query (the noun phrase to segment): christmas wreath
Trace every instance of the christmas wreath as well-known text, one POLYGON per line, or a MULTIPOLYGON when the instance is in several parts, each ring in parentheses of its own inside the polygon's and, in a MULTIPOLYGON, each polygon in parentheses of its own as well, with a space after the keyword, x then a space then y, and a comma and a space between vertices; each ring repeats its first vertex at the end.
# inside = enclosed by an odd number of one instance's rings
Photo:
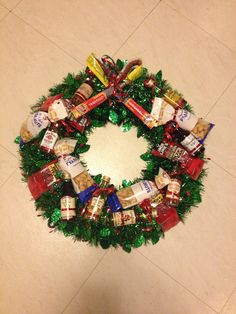
POLYGON ((184 218, 191 208, 201 202, 202 182, 205 172, 203 165, 205 161, 204 154, 204 142, 213 125, 195 116, 190 106, 177 91, 173 90, 159 71, 155 74, 149 74, 147 69, 143 67, 140 59, 129 62, 119 59, 115 62, 112 58, 106 55, 98 60, 92 53, 87 60, 85 70, 76 75, 69 73, 61 83, 51 88, 47 97, 41 97, 37 103, 33 105, 31 114, 21 126, 20 135, 16 139, 21 157, 22 174, 35 201, 36 211, 48 220, 48 226, 54 230, 62 231, 65 236, 71 236, 76 240, 85 241, 104 248, 121 246, 127 252, 150 242, 157 243, 164 233, 184 218), (146 163, 146 168, 142 170, 140 177, 131 181, 123 180, 120 186, 113 186, 111 178, 101 174, 90 174, 79 156, 91 148, 87 143, 89 135, 98 127, 103 127, 109 122, 121 127, 125 133, 135 126, 138 137, 146 138, 149 149, 140 156, 146 163))

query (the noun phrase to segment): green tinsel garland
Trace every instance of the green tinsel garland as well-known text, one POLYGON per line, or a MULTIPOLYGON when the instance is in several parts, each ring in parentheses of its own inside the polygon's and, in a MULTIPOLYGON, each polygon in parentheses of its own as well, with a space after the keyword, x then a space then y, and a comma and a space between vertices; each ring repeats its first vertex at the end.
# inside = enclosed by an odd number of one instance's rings
MULTIPOLYGON (((54 190, 44 193, 40 198, 35 201, 36 210, 45 209, 44 217, 48 219, 49 224, 53 224, 57 230, 62 231, 65 236, 71 236, 76 240, 86 241, 93 245, 100 245, 105 249, 111 246, 116 247, 120 245, 125 251, 130 252, 132 247, 136 248, 149 242, 156 244, 164 234, 159 225, 153 219, 153 222, 138 222, 134 225, 119 227, 113 227, 110 222, 109 224, 111 213, 107 213, 107 207, 104 208, 99 222, 95 223, 87 220, 79 214, 84 205, 77 198, 77 215, 73 221, 62 221, 60 211, 60 199, 62 195, 62 184, 57 184, 54 190), (144 230, 151 226, 153 227, 151 231, 144 230)), ((150 130, 132 113, 123 105, 117 106, 114 98, 111 105, 106 102, 90 112, 89 116, 91 120, 91 124, 85 130, 84 134, 77 132, 72 133, 69 137, 77 139, 77 144, 73 155, 78 157, 81 154, 87 151, 90 147, 87 143, 88 137, 95 128, 104 126, 109 122, 121 127, 123 131, 128 131, 134 126, 137 130, 137 137, 144 137, 148 142, 148 151, 140 156, 146 163, 146 169, 142 170, 141 176, 133 181, 129 181, 123 180, 121 186, 116 188, 128 186, 141 179, 154 180, 154 176, 158 173, 159 167, 161 167, 169 172, 173 169, 174 163, 166 159, 158 158, 151 155, 151 151, 156 145, 162 141, 164 130, 162 126, 157 127, 150 130)), ((30 142, 25 144, 20 147, 21 160, 21 167, 25 181, 32 174, 39 170, 49 162, 55 159, 55 155, 46 154, 39 149, 39 144, 43 137, 45 130, 43 130, 38 137, 30 142)), ((202 181, 205 174, 205 170, 203 170, 198 180, 192 180, 188 175, 180 174, 180 179, 182 180, 181 195, 182 200, 177 209, 178 215, 182 221, 191 208, 201 202, 201 193, 203 189, 202 181)), ((134 81, 131 87, 127 89, 128 95, 148 111, 151 112, 151 91, 144 87, 143 81, 148 77, 148 70, 144 68, 143 75, 138 80, 134 81)), ((64 98, 71 98, 77 89, 88 76, 87 72, 82 72, 78 75, 68 74, 61 84, 56 85, 49 90, 49 96, 53 96, 63 92, 64 98)), ((156 75, 158 86, 162 88, 163 94, 170 86, 162 78, 162 73, 160 70, 156 75)), ((104 89, 103 85, 98 79, 93 78, 95 85, 93 96, 104 89)), ((33 112, 38 110, 40 106, 47 97, 42 97, 32 108, 33 112)), ((100 182, 102 174, 99 174, 93 177, 96 183, 100 182)), ((63 125, 60 130, 60 136, 65 137, 66 131, 63 125)), ((121 70, 124 65, 123 61, 117 60, 116 64, 121 70)), ((129 209, 134 209, 136 213, 143 212, 137 205, 129 209)), ((186 109, 192 111, 188 104, 186 109)), ((157 92, 156 96, 162 96, 161 94, 157 92)), ((19 136, 15 141, 19 143, 19 136)))

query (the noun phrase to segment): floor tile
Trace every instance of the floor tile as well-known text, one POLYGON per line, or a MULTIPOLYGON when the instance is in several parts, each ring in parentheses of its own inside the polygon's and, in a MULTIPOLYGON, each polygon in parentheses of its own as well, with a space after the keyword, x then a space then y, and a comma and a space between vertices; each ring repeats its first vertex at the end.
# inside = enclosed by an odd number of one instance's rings
POLYGON ((0 4, 1 4, 8 9, 11 10, 17 6, 21 1, 22 0, 0 0, 0 4))
POLYGON ((110 176, 113 184, 120 185, 123 179, 132 180, 140 175, 140 171, 146 167, 146 163, 139 156, 147 151, 147 142, 142 138, 137 139, 137 132, 135 128, 133 128, 128 132, 122 132, 120 127, 114 125, 110 123, 105 127, 97 129, 93 134, 89 136, 89 140, 88 142, 91 146, 89 151, 83 154, 82 158, 87 164, 91 174, 97 174, 102 173, 110 176), (128 163, 127 161, 132 161, 128 163))
POLYGON ((49 38, 58 44, 84 64, 86 57, 93 51, 99 55, 106 54, 113 54, 141 22, 144 18, 160 0, 152 0, 146 1, 138 0, 128 1, 124 0, 118 1, 111 1, 107 0, 101 1, 91 0, 89 3, 84 0, 79 1, 73 0, 68 3, 62 0, 57 1, 56 5, 51 1, 44 0, 40 1, 24 0, 13 12, 32 25, 49 38))
POLYGON ((199 28, 191 23, 181 15, 164 3, 162 2, 149 16, 128 41, 117 53, 114 57, 129 58, 140 56, 150 71, 156 72, 162 68, 164 78, 168 80, 172 86, 182 92, 187 100, 194 106, 196 113, 200 116, 205 115, 232 80, 236 72, 236 54, 230 51, 214 39, 199 28))
POLYGON ((3 17, 4 19, 4 15, 5 17, 8 12, 8 10, 0 4, 0 22, 3 17))
POLYGON ((15 137, 19 134, 19 130, 22 123, 30 112, 30 106, 35 103, 42 94, 47 94, 48 89, 57 82, 61 82, 63 76, 66 76, 68 72, 77 72, 81 67, 78 63, 65 54, 44 37, 40 35, 31 28, 23 23, 18 17, 10 14, 0 24, 0 29, 1 45, 0 56, 2 68, 0 72, 1 90, 0 96, 1 108, 2 113, 0 117, 0 121, 2 130, 0 136, 0 144, 1 144, 15 154, 17 147, 13 142, 15 137))
POLYGON ((191 0, 193 1, 183 0, 164 0, 169 4, 178 11, 185 15, 189 19, 198 25, 211 34, 226 45, 235 51, 236 51, 236 22, 235 18, 236 6, 236 2, 233 0, 227 0, 223 1, 217 0, 205 1, 191 0))
POLYGON ((229 88, 219 100, 217 104, 207 116, 207 120, 213 121, 215 123, 215 127, 212 132, 207 141, 207 146, 208 156, 219 165, 224 168, 236 177, 236 153, 234 148, 236 147, 236 136, 235 113, 236 113, 235 106, 236 84, 236 78, 229 88))
POLYGON ((225 306, 221 313, 222 314, 235 314, 236 312, 236 288, 234 292, 232 295, 225 306))
POLYGON ((150 314, 154 313, 169 314, 196 314, 215 313, 191 294, 168 277, 151 264, 148 264, 146 260, 136 252, 129 254, 119 251, 108 253, 85 284, 81 289, 76 297, 64 312, 64 314, 87 314, 91 313, 102 314, 137 314, 146 313, 150 314))
POLYGON ((20 171, 16 171, 15 173, 1 189, 1 204, 2 215, 0 223, 1 231, 1 251, 0 264, 1 264, 0 275, 1 284, 0 291, 0 313, 20 314, 36 313, 58 314, 67 304, 102 257, 105 252, 101 249, 92 248, 85 244, 77 242, 75 244, 71 238, 66 238, 62 235, 54 232, 50 233, 46 221, 43 221, 41 217, 37 217, 27 186, 21 182, 20 171), (5 212, 2 208, 6 208, 5 212))
POLYGON ((235 207, 236 199, 235 191, 236 187, 236 180, 229 175, 223 170, 210 162, 208 165, 208 176, 204 183, 205 187, 205 192, 203 196, 203 201, 198 208, 194 209, 187 219, 185 225, 181 224, 167 233, 165 240, 161 240, 155 248, 151 246, 140 248, 140 252, 166 272, 190 290, 202 300, 218 311, 222 308, 234 288, 236 280, 236 253, 235 249, 236 241, 235 231, 236 217, 235 207))
POLYGON ((1 146, 0 147, 0 174, 1 172, 0 181, 0 186, 4 183, 11 174, 15 171, 18 166, 18 162, 16 157, 15 157, 9 152, 1 146))

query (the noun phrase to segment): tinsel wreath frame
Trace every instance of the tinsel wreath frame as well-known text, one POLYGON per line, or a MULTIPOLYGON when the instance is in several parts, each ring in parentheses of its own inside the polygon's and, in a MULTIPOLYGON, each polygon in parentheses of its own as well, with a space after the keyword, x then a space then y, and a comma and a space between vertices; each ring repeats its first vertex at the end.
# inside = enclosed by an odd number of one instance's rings
MULTIPOLYGON (((156 244, 164 234, 160 226, 155 220, 139 221, 136 224, 118 227, 114 227, 111 222, 112 213, 108 209, 107 202, 98 222, 94 222, 86 219, 81 215, 81 211, 84 206, 77 197, 76 208, 77 216, 72 220, 66 221, 61 219, 60 204, 60 200, 62 196, 62 183, 56 183, 53 189, 41 195, 35 202, 36 211, 44 210, 43 217, 48 220, 49 226, 53 226, 55 230, 62 232, 66 237, 71 236, 75 240, 84 241, 96 246, 100 245, 104 249, 121 246, 126 252, 130 252, 132 248, 136 248, 149 243, 156 244)), ((74 151, 72 155, 77 157, 89 150, 90 146, 87 143, 90 134, 98 128, 105 127, 108 121, 119 127, 125 132, 129 131, 132 127, 136 128, 138 138, 143 137, 148 143, 148 150, 139 157, 146 162, 146 168, 142 170, 140 176, 136 178, 132 181, 128 181, 124 178, 116 190, 133 184, 141 180, 149 180, 154 181, 154 177, 158 172, 160 167, 171 173, 175 165, 175 163, 167 159, 159 158, 152 155, 151 152, 162 140, 164 135, 164 127, 160 126, 149 129, 131 112, 121 104, 117 105, 116 97, 112 97, 109 102, 105 102, 93 110, 89 112, 88 116, 91 122, 86 128, 83 134, 77 131, 71 133, 70 137, 76 139, 77 143, 74 151)), ((24 180, 27 181, 28 177, 42 168, 43 166, 56 159, 55 155, 45 153, 38 147, 45 133, 44 129, 38 136, 38 137, 27 143, 21 144, 19 150, 21 157, 21 169, 24 180)), ((192 180, 187 174, 180 174, 180 178, 182 182, 180 196, 181 201, 177 208, 177 213, 181 221, 183 221, 192 208, 201 202, 201 194, 204 188, 202 181, 207 171, 203 170, 201 174, 197 180, 192 180)), ((62 82, 49 89, 49 93, 47 97, 43 96, 32 106, 32 112, 38 111, 43 102, 50 96, 58 95, 62 93, 65 99, 71 98, 80 85, 90 76, 87 71, 83 71, 75 75, 70 73, 64 78, 62 82)), ((152 109, 151 99, 153 96, 151 90, 144 86, 144 82, 149 76, 148 70, 144 68, 142 76, 131 84, 131 86, 125 88, 125 92, 148 112, 152 109)), ((165 92, 171 88, 167 81, 162 78, 162 71, 158 71, 155 75, 159 89, 155 92, 155 96, 162 97, 165 92)), ((93 96, 104 90, 104 85, 95 77, 93 77, 94 89, 93 96)), ((61 125, 58 135, 62 138, 67 135, 65 127, 61 125)), ((102 174, 91 174, 95 182, 99 184, 102 174)), ((137 215, 144 211, 137 205, 128 209, 133 209, 137 215)), ((124 61, 117 59, 116 66, 121 70, 125 63, 124 61)), ((188 103, 184 108, 192 112, 192 109, 188 103)), ((18 136, 16 142, 20 141, 18 136)), ((199 157, 204 158, 203 154, 199 157)), ((58 172, 58 176, 62 175, 58 172)))

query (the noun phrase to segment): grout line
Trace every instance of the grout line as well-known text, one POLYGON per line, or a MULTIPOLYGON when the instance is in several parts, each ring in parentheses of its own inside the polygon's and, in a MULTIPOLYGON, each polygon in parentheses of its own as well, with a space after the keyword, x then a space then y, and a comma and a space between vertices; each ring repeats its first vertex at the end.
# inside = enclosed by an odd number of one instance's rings
POLYGON ((232 84, 235 79, 236 79, 236 75, 234 75, 234 76, 228 84, 224 89, 220 95, 218 97, 214 103, 205 115, 204 118, 206 118, 215 107, 221 98, 229 88, 232 84))
POLYGON ((68 56, 75 61, 80 65, 84 67, 84 64, 80 62, 80 61, 70 54, 68 52, 58 45, 52 40, 41 32, 31 24, 29 23, 19 16, 14 12, 9 12, 19 19, 26 25, 28 26, 36 32, 46 39, 57 48, 67 55, 68 56))
POLYGON ((219 312, 217 311, 204 301, 202 300, 189 289, 182 284, 182 283, 177 280, 164 270, 160 267, 138 250, 137 251, 137 252, 150 262, 153 265, 157 268, 163 273, 179 285, 187 291, 193 296, 197 299, 202 303, 205 305, 215 313, 219 314, 219 312))
POLYGON ((163 0, 159 0, 157 4, 155 5, 154 6, 150 11, 141 21, 124 41, 121 45, 112 55, 113 58, 127 42, 139 28, 144 22, 152 13, 160 4, 162 1, 163 0))
POLYGON ((10 11, 9 10, 4 7, 7 11, 8 10, 8 12, 0 18, 0 24, 10 13, 10 11))
MULTIPOLYGON (((11 154, 13 156, 18 160, 18 156, 13 153, 7 148, 1 144, 0 143, 0 147, 4 150, 11 154)), ((19 144, 14 144, 17 145, 19 144)))
POLYGON ((227 173, 229 175, 234 179, 236 179, 236 176, 232 174, 227 170, 223 167, 213 160, 209 160, 212 162, 217 166, 227 173))
POLYGON ((14 169, 12 173, 9 173, 11 174, 7 177, 8 178, 4 180, 0 185, 0 189, 3 188, 3 187, 11 178, 16 172, 18 168, 18 167, 14 169))
POLYGON ((103 259, 107 254, 109 252, 105 252, 103 255, 96 264, 93 268, 89 275, 88 276, 84 281, 76 292, 72 297, 65 307, 64 308, 62 312, 61 313, 61 314, 65 313, 66 310, 73 301, 74 299, 78 294, 85 284, 87 282, 94 272, 99 264, 100 264, 103 259))
POLYGON ((227 304, 232 296, 236 290, 236 287, 234 287, 227 300, 221 309, 219 313, 222 313, 227 304))
POLYGON ((193 21, 188 17, 180 11, 173 6, 167 2, 165 1, 164 3, 170 8, 175 11, 187 20, 193 25, 197 27, 203 31, 218 42, 219 43, 229 50, 235 54, 236 54, 236 51, 229 47, 223 42, 212 34, 210 33, 202 27, 195 22, 193 21))

